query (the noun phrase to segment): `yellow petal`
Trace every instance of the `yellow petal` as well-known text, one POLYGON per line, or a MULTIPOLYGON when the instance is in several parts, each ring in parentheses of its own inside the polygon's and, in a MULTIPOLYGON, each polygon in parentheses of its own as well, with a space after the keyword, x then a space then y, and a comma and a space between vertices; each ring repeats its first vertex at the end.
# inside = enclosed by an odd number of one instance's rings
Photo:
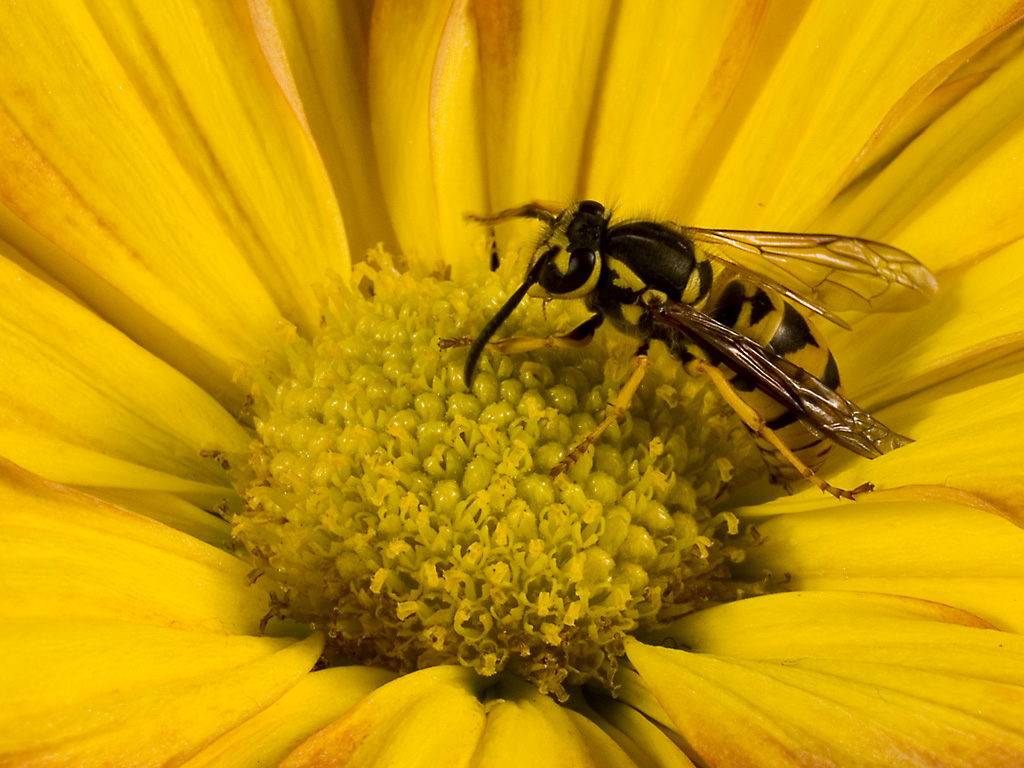
MULTIPOLYGON (((117 693, 137 692, 176 681, 221 673, 234 667, 264 658, 292 644, 295 639, 234 636, 132 624, 106 619, 60 617, 48 619, 7 619, 0 621, 0 636, 5 662, 0 672, 4 694, 0 702, 0 722, 9 724, 18 720, 19 716, 33 716, 56 710, 87 706, 101 697, 117 693)), ((9 728, 0 727, 0 738, 12 736, 9 728)))
POLYGON ((602 729, 608 733, 640 768, 693 768, 693 762, 687 758, 683 751, 653 722, 636 709, 610 697, 595 697, 593 704, 601 716, 587 714, 592 720, 596 718, 602 729))
POLYGON ((883 593, 915 597, 964 609, 1001 629, 1024 633, 1024 530, 991 513, 956 504, 936 502, 886 502, 884 494, 864 496, 862 501, 833 509, 785 515, 757 523, 759 544, 750 548, 738 572, 748 578, 759 579, 767 570, 793 590, 841 590, 883 593))
MULTIPOLYGON (((811 227, 818 231, 852 231, 858 224, 852 219, 847 219, 847 207, 861 207, 860 195, 893 160, 900 153, 913 141, 963 98, 1019 55, 1021 44, 1024 39, 1024 27, 1018 24, 1011 27, 969 59, 941 85, 876 141, 868 150, 860 164, 863 169, 858 176, 823 212, 811 227)), ((862 220, 862 232, 867 232, 871 222, 862 220)), ((899 205, 899 199, 888 199, 887 204, 899 205)), ((875 214, 884 213, 884 209, 876 209, 875 214)))
MULTIPOLYGON (((314 665, 323 647, 323 638, 317 634, 304 641, 292 643, 272 654, 264 653, 251 660, 134 690, 114 689, 65 706, 60 706, 21 718, 16 728, 4 728, 0 751, 11 763, 98 766, 134 764, 178 764, 220 735, 264 709, 293 687, 314 665)), ((205 663, 199 658, 196 666, 201 669, 205 663)))
POLYGON ((49 286, 80 303, 84 303, 71 289, 56 277, 48 273, 25 254, 44 251, 48 248, 54 253, 59 253, 58 249, 43 238, 4 206, 0 203, 0 256, 49 286))
POLYGON ((965 62, 922 101, 899 119, 888 132, 882 132, 867 150, 860 162, 859 174, 821 214, 810 228, 820 231, 839 231, 856 225, 845 218, 849 206, 856 206, 860 195, 908 145, 966 96, 1017 55, 1024 35, 1024 27, 1018 24, 1006 29, 965 62))
POLYGON ((1021 480, 1021 466, 1024 461, 1024 443, 1021 439, 1020 425, 1024 408, 1024 375, 1018 375, 958 391, 957 381, 950 382, 948 393, 939 388, 926 390, 909 399, 874 414, 883 422, 902 434, 912 437, 915 442, 871 461, 850 457, 838 457, 833 468, 850 467, 837 473, 828 473, 829 481, 843 487, 854 487, 869 480, 881 489, 905 486, 937 486, 969 492, 1008 514, 1020 515, 1024 507, 1024 484, 1021 480))
POLYGON ((470 248, 481 236, 462 219, 465 212, 485 210, 482 151, 476 121, 479 111, 477 48, 467 1, 410 4, 401 0, 388 0, 375 5, 371 30, 369 80, 372 123, 382 184, 391 217, 402 251, 433 266, 440 258, 450 263, 478 257, 479 249, 470 248))
POLYGON ((6 261, 0 259, 0 333, 4 374, 0 379, 0 445, 5 456, 38 473, 68 483, 162 490, 223 496, 231 493, 226 472, 212 459, 201 456, 202 451, 245 452, 248 441, 246 433, 218 403, 182 375, 141 348, 75 302, 6 261))
POLYGON ((960 76, 954 75, 930 94, 887 133, 871 146, 861 164, 863 170, 823 212, 809 228, 816 231, 853 231, 853 224, 843 222, 842 215, 864 189, 918 136, 926 130, 961 99, 986 80, 993 73, 974 71, 960 76))
POLYGON ((367 80, 368 25, 356 3, 300 0, 261 0, 252 5, 259 7, 264 23, 260 29, 264 50, 281 45, 286 73, 278 72, 278 79, 286 82, 296 93, 296 107, 308 123, 331 179, 342 213, 351 252, 357 260, 380 241, 389 252, 395 252, 396 243, 380 186, 370 126, 367 80))
POLYGON ((344 714, 366 696, 395 677, 393 673, 369 667, 339 667, 315 672, 304 677, 290 690, 268 707, 224 735, 185 764, 182 768, 246 768, 259 765, 277 765, 294 748, 313 733, 344 714))
POLYGON ((269 599, 264 589, 247 584, 248 565, 230 555, 154 521, 43 480, 4 462, 0 467, 0 524, 4 546, 0 551, 0 616, 5 618, 98 617, 150 625, 222 633, 256 633, 269 610, 269 599))
POLYGON ((635 765, 613 739, 581 714, 561 706, 530 684, 516 679, 510 679, 497 686, 499 696, 488 709, 486 726, 475 755, 476 764, 496 768, 528 765, 543 768, 547 766, 619 766, 631 768, 635 765))
POLYGON ((1024 347, 1024 304, 1019 299, 1024 289, 1024 241, 1009 246, 979 262, 941 276, 940 291, 930 305, 900 315, 882 314, 865 318, 852 331, 832 334, 830 345, 838 362, 847 391, 862 407, 873 408, 878 402, 892 402, 977 369, 992 367, 1024 347))
POLYGON ((436 766, 440 755, 448 766, 468 765, 484 726, 485 709, 476 696, 483 687, 481 681, 470 669, 459 666, 440 666, 408 674, 378 688, 336 722, 312 736, 280 763, 281 768, 319 768, 348 765, 373 766, 436 766))
MULTIPOLYGON (((848 592, 791 591, 737 601, 690 614, 651 636, 685 643, 691 651, 757 659, 784 658, 789 650, 813 658, 828 658, 845 645, 849 646, 843 654, 856 652, 858 658, 885 659, 899 645, 930 644, 931 637, 958 636, 963 642, 998 649, 1006 635, 998 632, 965 632, 966 629, 991 629, 988 624, 970 613, 942 604, 895 595, 848 592), (875 635, 884 635, 884 645, 877 645, 875 635), (736 632, 736 628, 745 628, 750 632, 736 632)), ((955 665, 956 654, 939 646, 935 659, 923 654, 915 660, 902 660, 910 666, 933 666, 939 657, 955 665)), ((1007 673, 1006 682, 1024 681, 1024 668, 994 664, 989 670, 993 675, 1007 673)))
POLYGON ((834 214, 825 216, 815 227, 863 234, 905 248, 934 270, 964 264, 1024 235, 1024 219, 1017 192, 1024 184, 1024 164, 1019 160, 1024 150, 1024 91, 1020 86, 1024 73, 1024 54, 1020 52, 927 128, 871 182, 834 214))
MULTIPOLYGON (((161 523, 221 549, 227 549, 231 543, 231 527, 227 520, 170 493, 129 489, 89 488, 83 492, 95 497, 154 519, 161 523)), ((241 499, 234 499, 235 505, 240 507, 241 499)))
POLYGON ((484 94, 481 121, 484 128, 490 200, 494 211, 537 199, 568 201, 579 195, 590 140, 587 133, 596 95, 600 91, 603 47, 611 4, 604 0, 547 3, 536 0, 525 3, 477 3, 474 8, 478 31, 484 94))
MULTIPOLYGON (((606 768, 637 768, 637 764, 631 757, 603 728, 585 716, 572 710, 559 711, 556 717, 554 701, 548 700, 537 707, 541 714, 546 710, 552 714, 545 722, 546 727, 558 741, 562 742, 561 749, 553 753, 545 751, 545 760, 534 761, 534 765, 542 766, 549 765, 553 768, 568 764, 606 768), (569 725, 576 730, 566 739, 565 731, 569 725), (567 721, 564 725, 558 721, 563 718, 567 721)), ((668 753, 669 759, 680 756, 678 749, 672 751, 671 744, 660 743, 652 751, 656 754, 659 749, 668 753)), ((502 757, 499 763, 511 766, 523 763, 513 763, 502 757)), ((641 759, 648 757, 643 751, 636 754, 641 759)), ((661 768, 672 763, 654 763, 661 768)), ((534 693, 534 697, 540 697, 540 693, 534 693)), ((534 732, 528 732, 532 737, 534 732)))
POLYGON ((311 284, 329 268, 347 270, 347 252, 338 212, 320 157, 262 55, 244 4, 115 2, 93 12, 91 4, 72 0, 45 10, 29 5, 6 5, 0 16, 0 91, 6 94, 0 112, 0 201, 62 249, 30 254, 96 308, 148 346, 163 347, 167 338, 186 342, 173 363, 191 371, 213 366, 213 378, 228 379, 238 360, 260 362, 283 317, 311 331, 319 320, 311 284), (188 344, 205 358, 197 362, 188 344))
POLYGON ((743 119, 692 221, 706 225, 803 230, 858 170, 858 161, 864 151, 982 44, 981 39, 1010 24, 1021 13, 1021 3, 1008 1, 968 7, 957 0, 866 5, 830 0, 810 4, 766 81, 750 105, 741 105, 743 119))
POLYGON ((937 765, 1006 766, 1024 760, 1024 734, 1019 716, 1024 705, 1024 643, 1020 636, 975 626, 968 615, 907 599, 873 595, 790 593, 749 599, 701 612, 672 626, 672 634, 698 653, 628 642, 626 653, 689 744, 710 764, 767 766, 850 765, 937 765))
POLYGON ((636 671, 629 666, 621 665, 617 672, 615 681, 617 699, 639 711, 651 721, 667 728, 671 728, 672 720, 647 685, 636 671))
MULTIPOLYGON (((609 202, 628 201, 629 209, 664 214, 686 212, 696 191, 706 182, 702 164, 709 136, 732 97, 751 50, 766 7, 763 2, 725 3, 709 0, 687 3, 684 10, 677 1, 635 3, 616 12, 610 24, 610 39, 606 45, 607 65, 599 83, 590 138, 583 139, 590 156, 584 171, 583 196, 609 202)), ((563 93, 559 101, 572 94, 563 93)))

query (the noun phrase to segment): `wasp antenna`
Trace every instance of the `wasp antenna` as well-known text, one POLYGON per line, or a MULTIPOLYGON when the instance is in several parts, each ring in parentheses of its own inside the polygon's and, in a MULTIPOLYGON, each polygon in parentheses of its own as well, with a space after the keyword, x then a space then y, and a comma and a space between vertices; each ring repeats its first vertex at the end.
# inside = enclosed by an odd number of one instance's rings
POLYGON ((470 348, 467 356, 464 377, 467 390, 471 385, 476 366, 486 344, 524 298, 531 287, 538 282, 541 270, 547 259, 541 258, 536 261, 529 271, 523 283, 512 295, 484 327, 474 341, 470 348))
POLYGON ((485 346, 494 334, 525 296, 532 282, 524 282, 489 321, 476 338, 470 348, 467 356, 464 377, 467 389, 471 386, 476 366, 485 346))

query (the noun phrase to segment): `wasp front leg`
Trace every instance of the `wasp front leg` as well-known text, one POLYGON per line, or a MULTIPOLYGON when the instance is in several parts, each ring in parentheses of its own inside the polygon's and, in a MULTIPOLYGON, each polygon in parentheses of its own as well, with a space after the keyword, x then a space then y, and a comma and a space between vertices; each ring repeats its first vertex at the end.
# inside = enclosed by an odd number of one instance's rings
POLYGON ((581 457, 611 425, 624 415, 644 378, 651 364, 647 352, 648 348, 646 342, 637 352, 632 359, 632 370, 629 377, 622 386, 616 398, 610 405, 608 416, 578 444, 572 450, 564 459, 553 467, 550 473, 552 478, 564 472, 581 457))
MULTIPOLYGON (((501 354, 518 354, 546 348, 564 350, 580 348, 590 343, 597 329, 603 323, 603 315, 595 314, 567 333, 542 337, 513 337, 487 342, 485 349, 501 354)), ((454 337, 439 340, 440 349, 472 346, 476 339, 469 337, 454 337)))
POLYGON ((796 455, 793 450, 782 441, 774 431, 767 426, 764 419, 756 410, 743 400, 721 371, 706 361, 699 359, 694 359, 685 364, 687 372, 692 376, 704 375, 708 376, 722 397, 743 421, 753 434, 766 442, 798 471, 802 477, 806 478, 823 491, 836 497, 854 500, 858 495, 874 490, 870 483, 863 484, 852 490, 841 489, 830 484, 821 478, 796 455))
POLYGON ((492 215, 463 214, 466 219, 479 223, 493 225, 508 221, 517 218, 531 218, 539 220, 548 225, 552 225, 565 206, 557 203, 546 201, 534 201, 512 208, 506 209, 492 215))
POLYGON ((556 203, 545 201, 535 201, 501 211, 490 215, 464 214, 465 219, 481 224, 488 225, 490 229, 490 265, 491 271, 496 271, 500 264, 500 259, 498 245, 495 235, 495 225, 517 218, 535 219, 540 221, 549 227, 553 227, 560 213, 564 210, 564 206, 556 203))

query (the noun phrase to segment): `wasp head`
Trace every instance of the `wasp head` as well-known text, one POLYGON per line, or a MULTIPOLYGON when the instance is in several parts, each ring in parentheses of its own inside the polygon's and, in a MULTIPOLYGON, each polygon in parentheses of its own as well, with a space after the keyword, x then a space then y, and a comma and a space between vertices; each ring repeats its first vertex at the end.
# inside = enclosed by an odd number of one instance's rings
POLYGON ((601 204, 593 201, 585 201, 567 209, 558 216, 543 235, 537 248, 533 268, 539 268, 536 279, 536 285, 529 291, 530 295, 544 298, 567 299, 581 298, 596 288, 601 269, 601 242, 607 226, 605 210, 601 204))
POLYGON ((601 244, 608 222, 604 206, 594 201, 584 201, 566 209, 551 219, 535 251, 535 256, 523 284, 512 295, 484 327, 471 346, 466 360, 465 377, 466 386, 470 385, 478 361, 486 344, 527 294, 546 299, 571 299, 584 297, 596 288, 601 270, 601 244))

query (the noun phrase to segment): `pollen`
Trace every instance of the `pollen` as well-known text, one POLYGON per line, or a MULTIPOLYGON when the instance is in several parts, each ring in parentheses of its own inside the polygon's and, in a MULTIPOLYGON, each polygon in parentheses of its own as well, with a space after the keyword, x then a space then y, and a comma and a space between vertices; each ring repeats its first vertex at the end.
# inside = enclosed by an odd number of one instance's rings
MULTIPOLYGON (((729 480, 738 427, 712 393, 693 380, 663 350, 652 351, 652 368, 625 415, 564 473, 552 478, 551 471, 603 417, 628 372, 636 343, 605 330, 580 351, 544 350, 508 356, 485 350, 470 390, 464 382, 465 348, 441 349, 440 340, 475 336, 516 285, 494 273, 467 285, 442 276, 399 271, 380 253, 349 282, 324 290, 322 327, 315 339, 292 338, 286 369, 253 374, 254 442, 237 480, 244 492, 245 510, 233 520, 233 533, 270 589, 279 615, 319 627, 329 638, 331 661, 370 664, 406 671, 442 664, 463 664, 486 676, 504 672, 518 675, 562 699, 568 686, 596 679, 611 688, 626 638, 658 629, 681 615, 736 596, 728 565, 743 557, 732 516, 713 512, 729 480)), ((587 316, 582 306, 526 300, 498 332, 500 336, 540 336, 567 331, 587 316)))

